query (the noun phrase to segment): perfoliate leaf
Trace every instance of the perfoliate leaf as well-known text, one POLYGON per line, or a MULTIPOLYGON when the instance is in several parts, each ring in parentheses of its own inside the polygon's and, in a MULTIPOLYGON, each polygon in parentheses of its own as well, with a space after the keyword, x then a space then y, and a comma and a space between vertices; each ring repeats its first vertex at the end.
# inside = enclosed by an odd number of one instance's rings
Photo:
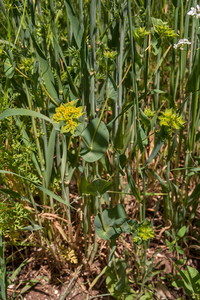
POLYGON ((104 194, 105 193, 113 186, 114 182, 108 182, 104 180, 100 179, 95 179, 93 182, 88 185, 86 189, 88 193, 94 196, 99 196, 104 194))
POLYGON ((100 119, 96 118, 91 121, 91 122, 84 130, 81 136, 82 138, 80 155, 81 155, 83 159, 89 162, 93 162, 99 160, 105 153, 108 147, 109 143, 109 134, 107 129, 105 125, 102 121, 99 124, 99 120, 100 119))
POLYGON ((104 209, 103 212, 103 222, 100 213, 95 217, 94 226, 95 224, 95 230, 97 234, 101 239, 108 240, 117 238, 123 231, 122 230, 121 226, 124 222, 128 220, 126 214, 125 210, 121 204, 116 204, 118 205, 113 208, 109 209, 104 209), (117 222, 115 227, 115 224, 116 220, 117 222))
POLYGON ((109 74, 107 74, 107 98, 108 98, 114 101, 115 103, 117 100, 118 96, 118 92, 117 87, 115 82, 109 74))

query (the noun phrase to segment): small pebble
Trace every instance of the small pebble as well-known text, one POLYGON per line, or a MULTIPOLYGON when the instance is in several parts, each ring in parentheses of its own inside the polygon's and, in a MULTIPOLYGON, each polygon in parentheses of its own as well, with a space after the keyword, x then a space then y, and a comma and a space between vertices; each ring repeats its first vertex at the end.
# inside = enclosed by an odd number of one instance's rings
POLYGON ((15 284, 12 284, 8 286, 9 289, 13 289, 15 286, 15 284))

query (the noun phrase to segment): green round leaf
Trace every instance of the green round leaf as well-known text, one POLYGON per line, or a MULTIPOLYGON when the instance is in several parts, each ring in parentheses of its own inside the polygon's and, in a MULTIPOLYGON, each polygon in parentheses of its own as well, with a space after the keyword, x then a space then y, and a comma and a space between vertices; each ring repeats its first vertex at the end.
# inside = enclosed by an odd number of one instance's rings
POLYGON ((95 229, 95 230, 97 234, 100 238, 105 240, 116 239, 122 232, 123 231, 121 227, 127 220, 126 212, 121 204, 117 204, 114 208, 108 209, 104 209, 103 212, 103 218, 104 224, 106 228, 106 232, 104 229, 102 222, 100 213, 96 216, 94 221, 95 229))
POLYGON ((13 77, 15 70, 15 62, 10 60, 11 59, 7 58, 4 60, 4 70, 6 77, 11 78, 13 77))
POLYGON ((112 77, 108 74, 107 75, 107 98, 108 98, 114 101, 115 102, 117 101, 118 95, 117 86, 115 82, 112 77))
POLYGON ((87 187, 87 191, 90 195, 97 196, 103 195, 105 193, 109 190, 111 186, 113 186, 114 183, 112 182, 108 182, 104 180, 100 179, 95 179, 94 181, 90 183, 87 187))
POLYGON ((13 77, 15 70, 15 64, 14 57, 12 53, 8 47, 9 46, 5 46, 4 50, 7 54, 7 55, 4 60, 4 70, 6 77, 11 78, 13 77))
POLYGON ((123 295, 130 295, 130 293, 132 297, 128 298, 131 299, 135 299, 135 298, 132 293, 135 292, 130 288, 130 284, 129 279, 126 273, 126 263, 122 260, 119 259, 115 260, 115 266, 113 265, 114 263, 107 267, 106 272, 107 278, 106 276, 106 281, 107 287, 110 293, 117 299, 128 299, 127 297, 120 297, 123 295))
POLYGON ((81 155, 84 160, 88 162, 94 162, 98 160, 103 156, 107 149, 109 144, 109 133, 104 123, 101 121, 98 127, 97 129, 97 127, 99 120, 100 119, 96 118, 91 121, 91 122, 85 129, 82 134, 82 138, 80 155, 81 155))
POLYGON ((83 131, 84 127, 84 123, 80 123, 76 128, 74 134, 71 136, 75 137, 80 136, 83 131))

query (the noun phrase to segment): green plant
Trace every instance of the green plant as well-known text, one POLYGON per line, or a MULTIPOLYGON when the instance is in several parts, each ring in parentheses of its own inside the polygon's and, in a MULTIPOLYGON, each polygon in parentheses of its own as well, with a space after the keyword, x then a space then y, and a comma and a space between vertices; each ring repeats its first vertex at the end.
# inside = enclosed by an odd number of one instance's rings
POLYGON ((21 230, 27 223, 28 218, 30 214, 28 210, 24 208, 24 204, 23 204, 16 202, 12 203, 12 201, 8 201, 8 199, 3 200, 5 201, 1 201, 0 206, 0 233, 4 235, 10 234, 12 237, 13 232, 16 231, 21 230))
POLYGON ((8 284, 7 282, 7 278, 6 263, 4 255, 4 247, 1 233, 0 235, 0 269, 0 278, 1 292, 1 296, 3 300, 7 300, 7 288, 8 284))
MULTIPOLYGON (((5 245, 2 238, 8 237, 14 245, 19 238, 20 232, 26 230, 37 230, 42 228, 35 226, 25 226, 32 220, 30 216, 30 211, 27 210, 22 203, 16 202, 10 198, 9 200, 3 197, 2 198, 0 204, 0 278, 1 292, 1 296, 3 300, 7 300, 7 290, 8 286, 12 283, 14 279, 20 272, 23 266, 27 263, 27 259, 21 263, 19 267, 15 270, 11 276, 8 276, 7 269, 6 271, 6 266, 8 262, 5 258, 4 253, 5 245)), ((31 282, 29 282, 29 283, 31 287, 31 282)))
POLYGON ((166 239, 165 241, 167 246, 169 247, 169 251, 175 253, 173 252, 177 251, 177 253, 182 255, 184 254, 184 250, 183 249, 178 243, 178 240, 180 243, 180 241, 184 236, 186 233, 186 226, 184 226, 177 232, 176 237, 172 236, 168 231, 165 231, 166 234, 171 237, 172 241, 173 242, 168 242, 170 241, 166 239))
MULTIPOLYGON (((0 16, 1 26, 0 52, 2 57, 0 64, 0 114, 0 154, 1 184, 10 194, 12 189, 22 199, 26 198, 26 206, 32 205, 33 221, 44 227, 40 242, 48 245, 55 244, 55 240, 64 238, 69 248, 75 251, 74 209, 80 209, 79 221, 85 238, 84 253, 89 258, 89 244, 94 244, 89 263, 92 263, 98 250, 97 233, 111 242, 111 252, 110 261, 113 256, 116 236, 131 232, 138 258, 138 271, 142 265, 142 293, 152 270, 152 262, 145 259, 149 238, 153 237, 152 227, 154 218, 151 219, 151 226, 146 222, 147 204, 157 201, 156 212, 163 212, 165 225, 172 225, 167 242, 169 250, 183 252, 183 247, 178 244, 184 236, 182 233, 188 221, 192 224, 198 208, 199 190, 199 101, 199 53, 200 49, 199 28, 199 8, 194 0, 185 1, 169 0, 162 2, 154 1, 99 1, 94 0, 88 1, 20 1, 16 2, 2 0, 0 16), (49 218, 41 218, 41 214, 49 213, 49 209, 54 216, 67 220, 67 229, 61 221, 55 230, 49 218), (136 203, 136 214, 134 220, 127 219, 125 203, 130 200, 136 203), (70 184, 74 178, 79 192, 78 202, 72 202, 70 195, 70 184), (93 239, 91 217, 95 217, 96 232, 93 239), (119 208, 119 214, 113 215, 119 208), (191 192, 195 183, 195 190, 191 192), (38 207, 37 198, 41 206, 38 207)), ((118 293, 115 287, 123 290, 125 283, 117 277, 121 271, 126 273, 124 261, 120 258, 116 263, 117 274, 113 273, 114 259, 110 267, 112 293, 118 293)), ((131 289, 131 282, 124 291, 123 299, 131 289)), ((150 297, 147 288, 141 297, 150 297)))
POLYGON ((181 277, 181 279, 177 279, 174 281, 172 283, 173 286, 179 288, 183 288, 187 295, 192 297, 192 299, 196 299, 196 300, 200 299, 200 276, 199 271, 189 266, 187 266, 187 270, 182 270, 176 265, 175 265, 181 277))
MULTIPOLYGON (((135 293, 133 289, 130 288, 130 284, 128 276, 126 273, 127 266, 125 261, 121 259, 115 259, 114 254, 116 246, 116 238, 120 236, 124 232, 128 234, 132 233, 133 239, 133 243, 138 245, 148 240, 154 236, 153 230, 149 227, 150 223, 146 220, 139 224, 136 220, 132 220, 127 217, 125 212, 122 206, 119 203, 116 207, 109 209, 105 209, 98 214, 95 219, 94 223, 96 231, 99 237, 106 240, 110 240, 110 251, 109 262, 106 272, 107 277, 106 281, 108 289, 113 296, 117 299, 132 299, 129 297, 134 297, 135 293)), ((88 186, 88 191, 95 190, 99 195, 104 193, 109 186, 106 182, 100 186, 96 186, 96 181, 88 186)), ((149 279, 149 275, 152 269, 152 262, 151 264, 151 269, 148 268, 148 272, 144 272, 146 277, 142 283, 143 284, 149 279)))

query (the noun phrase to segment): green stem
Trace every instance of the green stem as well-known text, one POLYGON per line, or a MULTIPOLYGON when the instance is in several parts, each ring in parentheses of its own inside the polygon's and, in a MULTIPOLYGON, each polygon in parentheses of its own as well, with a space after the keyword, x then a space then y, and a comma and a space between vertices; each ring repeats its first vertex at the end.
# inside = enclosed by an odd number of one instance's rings
POLYGON ((3 239, 3 235, 4 234, 0 233, 0 263, 1 279, 1 292, 2 300, 7 300, 7 278, 6 263, 4 255, 4 248, 3 239))
MULTIPOLYGON (((43 156, 41 150, 39 139, 37 133, 37 128, 36 124, 35 119, 36 118, 32 117, 31 118, 33 129, 34 136, 36 143, 37 149, 39 158, 41 171, 42 175, 42 182, 43 186, 45 186, 44 173, 45 170, 43 162, 43 156)), ((26 79, 24 77, 24 81, 27 97, 29 108, 31 111, 32 109, 32 105, 29 92, 27 85, 26 79)), ((43 199, 45 199, 45 193, 43 193, 43 199)))
POLYGON ((127 5, 128 9, 128 13, 129 29, 130 38, 131 50, 132 67, 133 73, 133 90, 135 95, 134 100, 136 104, 136 114, 138 121, 139 119, 139 110, 138 95, 138 91, 136 78, 135 61, 135 43, 132 30, 132 21, 131 6, 131 2, 132 1, 128 0, 127 5))
POLYGON ((88 246, 87 242, 88 226, 89 228, 88 223, 88 208, 87 210, 88 206, 88 196, 84 195, 83 212, 83 229, 85 240, 85 257, 87 257, 88 252, 87 254, 88 246))
POLYGON ((101 217, 101 219, 104 231, 107 232, 107 229, 104 222, 102 209, 101 198, 101 197, 98 198, 99 202, 99 209, 101 217))
POLYGON ((91 149, 93 148, 94 138, 95 140, 96 133, 100 124, 101 120, 103 116, 103 114, 105 110, 107 103, 109 99, 108 97, 105 102, 100 116, 97 126, 96 126, 94 134, 92 138, 91 145, 91 149))
POLYGON ((9 0, 7 2, 7 15, 8 29, 8 33, 9 47, 10 50, 11 39, 10 26, 10 9, 12 5, 12 3, 10 6, 9 1, 9 0))
MULTIPOLYGON (((168 219, 171 219, 170 212, 170 200, 169 193, 168 193, 166 201, 166 207, 165 205, 164 210, 166 210, 165 215, 164 213, 165 217, 165 221, 167 224, 168 219)), ((167 168, 166 173, 167 183, 170 190, 171 186, 169 179, 170 169, 170 161, 171 160, 167 161, 167 168)), ((170 146, 170 140, 168 140, 168 152, 169 154, 170 146)))
POLYGON ((92 147, 90 147, 82 136, 81 137, 81 138, 83 142, 87 148, 88 150, 92 151, 92 147))
POLYGON ((73 244, 73 234, 71 221, 70 206, 69 208, 70 203, 69 194, 69 171, 68 166, 67 143, 66 137, 63 133, 62 137, 63 151, 62 163, 62 167, 64 170, 64 177, 61 173, 62 177, 62 189, 65 201, 66 201, 67 206, 66 206, 68 221, 69 222, 68 225, 69 238, 70 244, 73 244))
MULTIPOLYGON (((143 177, 143 218, 142 216, 143 220, 145 220, 146 203, 146 177, 145 170, 146 172, 145 167, 142 171, 143 177)), ((145 164, 145 154, 143 150, 142 157, 143 167, 145 164)))
POLYGON ((26 4, 27 0, 25 0, 24 3, 23 15, 22 16, 19 28, 15 39, 13 47, 14 47, 14 46, 16 43, 21 29, 22 25, 22 24, 24 21, 25 14, 26 10, 26 4))
POLYGON ((95 41, 96 23, 96 0, 91 0, 90 3, 90 31, 91 49, 91 61, 90 80, 90 88, 91 88, 90 92, 91 100, 90 98, 91 108, 91 118, 94 119, 95 117, 95 77, 94 78, 95 74, 95 41))

